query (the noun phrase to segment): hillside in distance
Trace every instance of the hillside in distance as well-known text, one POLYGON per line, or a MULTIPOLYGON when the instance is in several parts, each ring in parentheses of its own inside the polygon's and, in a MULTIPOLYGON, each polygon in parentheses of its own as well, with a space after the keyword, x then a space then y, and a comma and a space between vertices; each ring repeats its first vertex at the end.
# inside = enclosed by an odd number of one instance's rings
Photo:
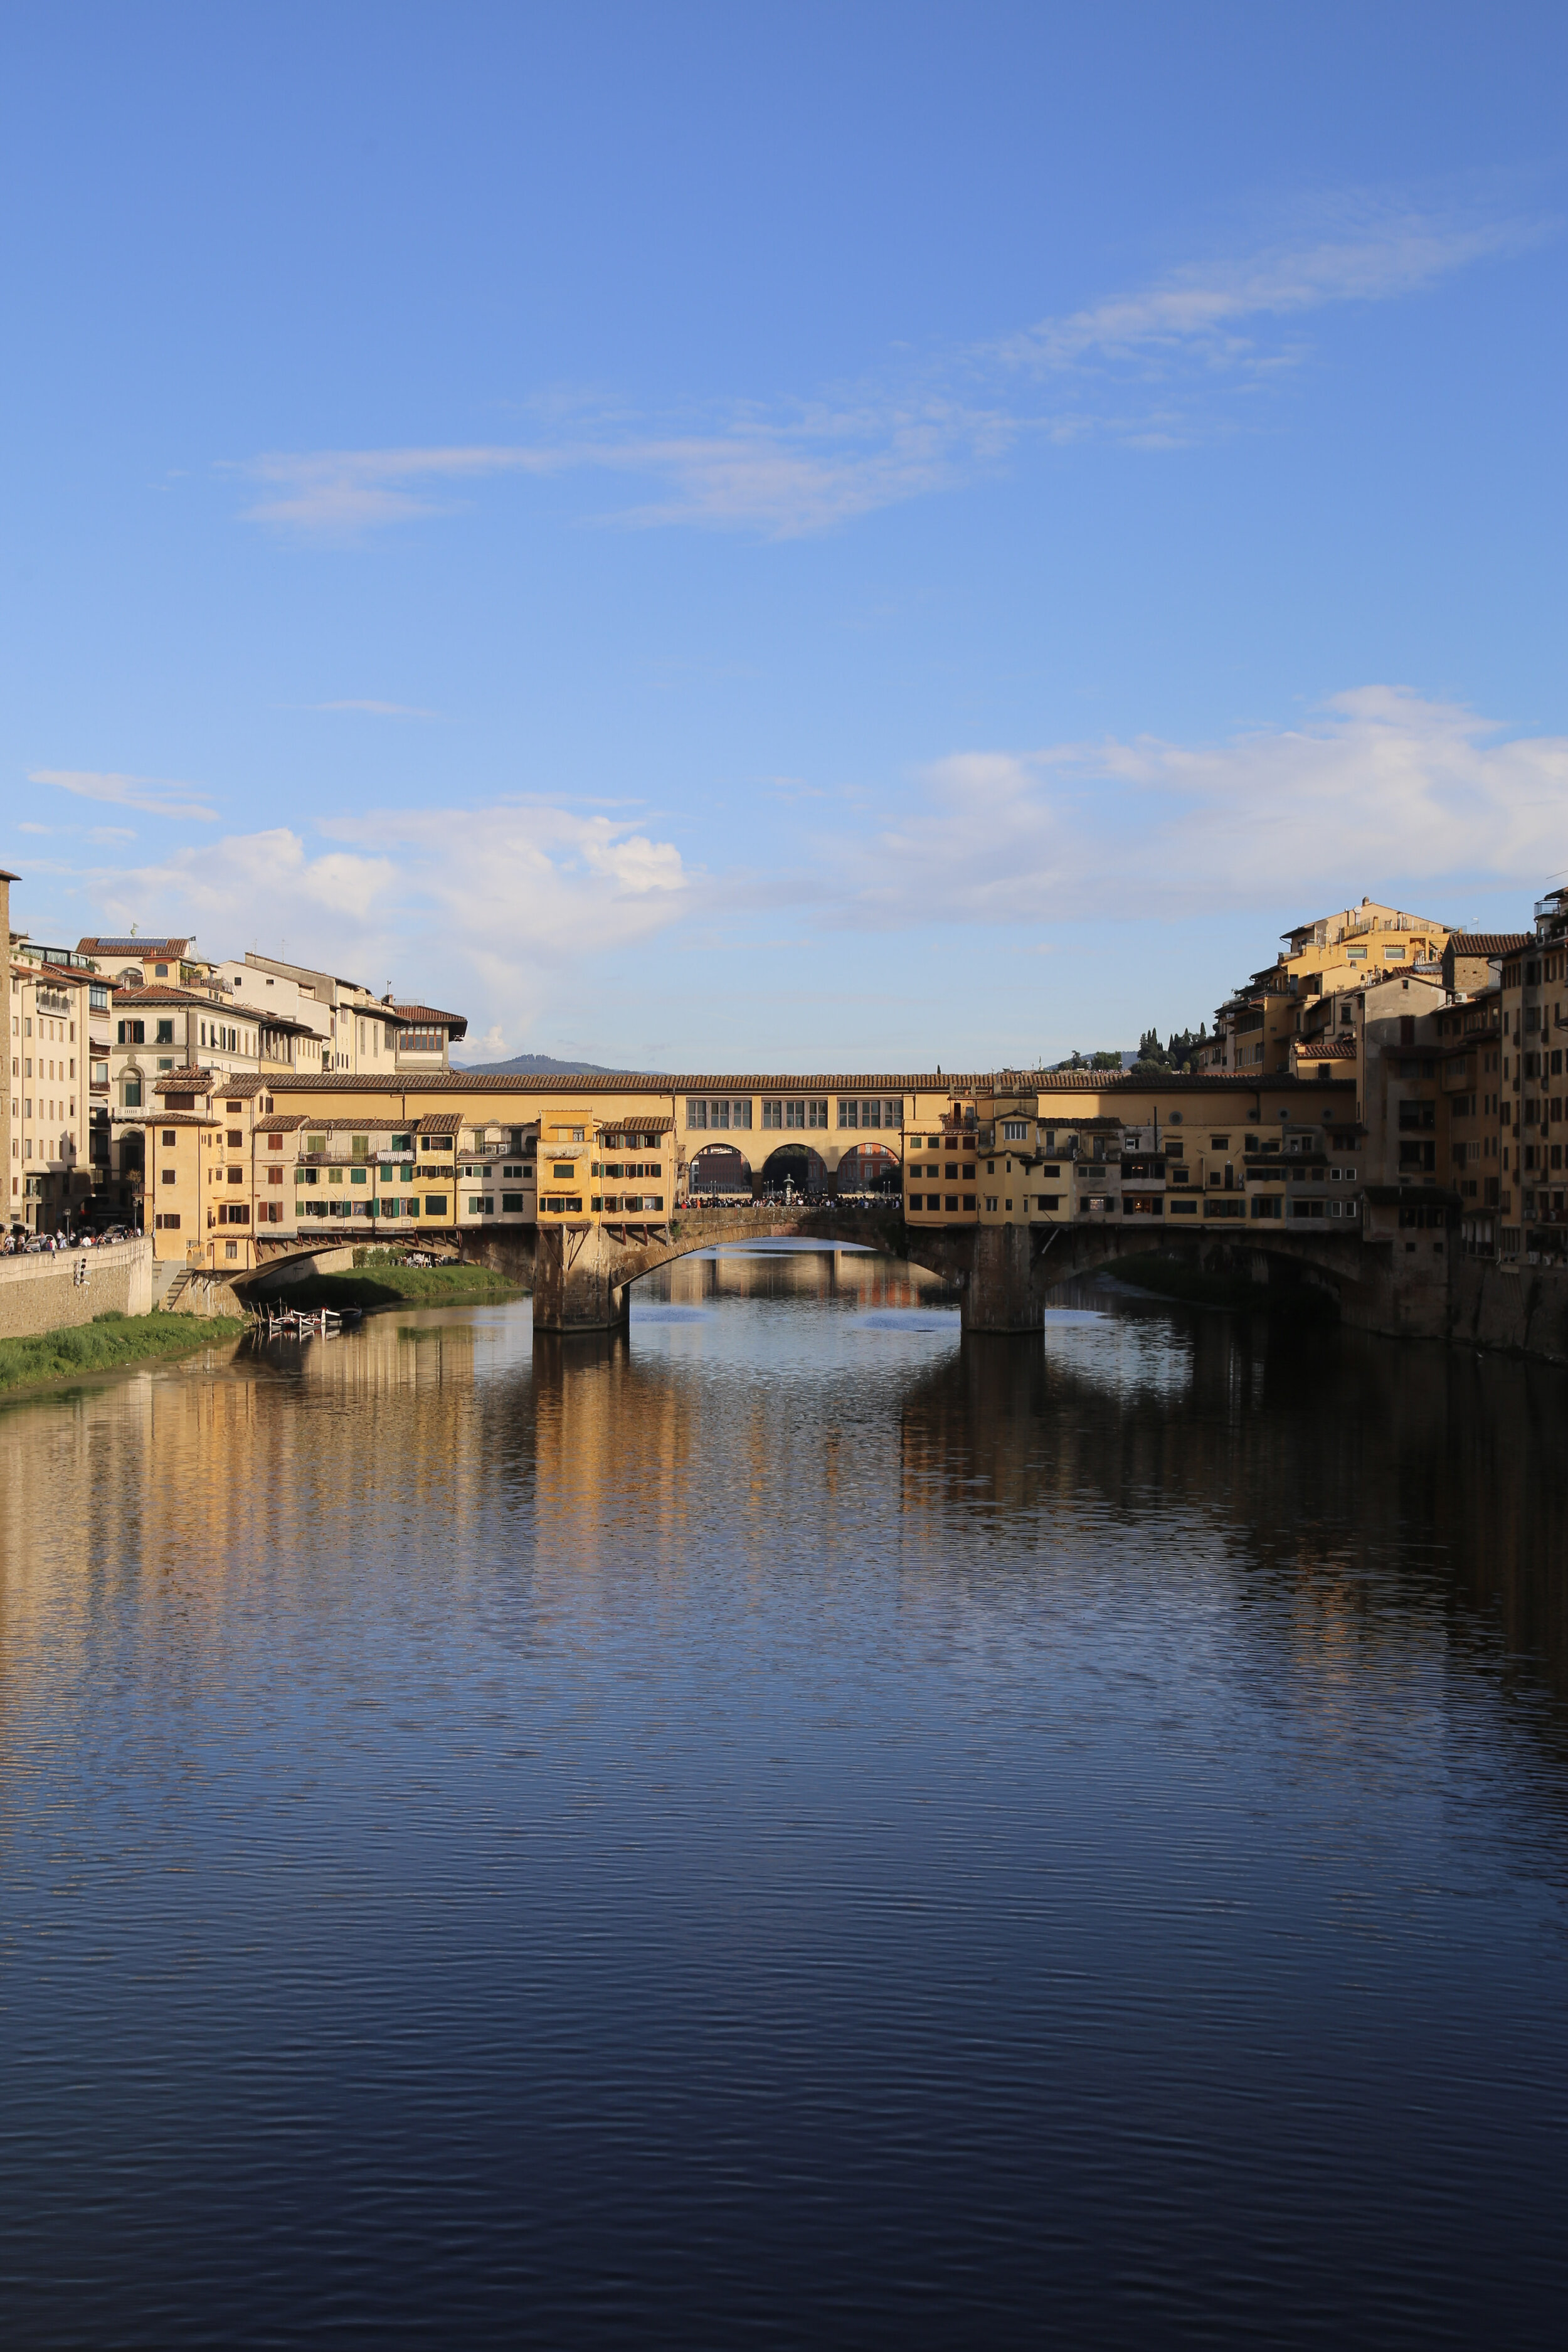
POLYGON ((455 1071, 460 1069, 466 1074, 490 1075, 638 1075, 613 1066, 603 1066, 585 1061, 560 1060, 548 1055, 522 1054, 503 1062, 479 1065, 451 1065, 455 1071))

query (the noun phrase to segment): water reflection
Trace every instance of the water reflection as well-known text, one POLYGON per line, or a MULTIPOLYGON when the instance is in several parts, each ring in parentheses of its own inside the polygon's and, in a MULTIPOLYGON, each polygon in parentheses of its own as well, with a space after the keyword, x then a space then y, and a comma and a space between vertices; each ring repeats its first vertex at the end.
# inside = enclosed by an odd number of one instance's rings
POLYGON ((962 1343, 952 1300, 910 1270, 850 1253, 772 1252, 684 1261, 636 1294, 630 1332, 597 1340, 534 1338, 526 1304, 376 1318, 354 1336, 137 1373, 0 1412, 0 1969, 9 2089, 0 2154, 0 2314, 12 2341, 364 2340, 931 2340, 1046 2330, 1079 2341, 1554 2341, 1564 2277, 1553 2190, 1563 2098, 1565 1685, 1561 1374, 1079 1293, 1034 1341, 962 1343))

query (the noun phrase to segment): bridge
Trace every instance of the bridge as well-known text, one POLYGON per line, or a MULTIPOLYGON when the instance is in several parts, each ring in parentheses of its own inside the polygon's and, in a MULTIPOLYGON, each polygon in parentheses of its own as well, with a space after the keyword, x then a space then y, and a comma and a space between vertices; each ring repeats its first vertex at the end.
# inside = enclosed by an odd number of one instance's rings
POLYGON ((1160 1246, 1164 1253, 1231 1266, 1240 1261, 1273 1278, 1304 1279, 1331 1293, 1348 1321, 1366 1324, 1379 1285, 1379 1255, 1359 1241, 1281 1234, 1261 1247, 1254 1239, 1152 1231, 1147 1224, 1008 1229, 969 1226, 921 1231, 907 1226, 898 1208, 803 1204, 687 1209, 663 1227, 644 1231, 536 1229, 533 1233, 465 1233, 460 1243, 464 1262, 483 1264, 531 1287, 535 1328, 563 1333, 618 1328, 629 1320, 630 1292, 637 1280, 682 1257, 710 1249, 773 1239, 806 1239, 872 1248, 911 1263, 957 1288, 964 1333, 1014 1334, 1039 1330, 1052 1289, 1160 1246))
POLYGON ((1065 1279, 1152 1248, 1327 1286, 1348 1321, 1370 1329, 1441 1335, 1447 1294, 1446 1195, 1376 1185, 1358 1076, 1324 1066, 1310 1082, 1293 1074, 1058 1073, 655 1076, 445 1073, 425 1080, 347 1074, 270 1080, 253 1121, 269 1153, 298 1140, 299 1170, 272 1169, 252 1261, 367 1244, 433 1247, 495 1265, 531 1286, 540 1329, 613 1328, 626 1320, 630 1287, 658 1265, 712 1244, 775 1236, 864 1240, 954 1283, 967 1332, 1038 1328, 1047 1294, 1065 1279))

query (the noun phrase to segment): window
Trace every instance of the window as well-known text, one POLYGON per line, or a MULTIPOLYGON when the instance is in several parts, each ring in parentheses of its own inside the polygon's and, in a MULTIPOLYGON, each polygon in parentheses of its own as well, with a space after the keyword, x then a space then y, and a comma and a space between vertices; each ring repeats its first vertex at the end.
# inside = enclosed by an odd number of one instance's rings
POLYGON ((155 1043, 159 1045, 174 1044, 174 1025, 172 1019, 160 1019, 156 1024, 155 1043))
POLYGON ((93 982, 89 989, 89 1011, 108 1011, 110 1003, 110 992, 106 984, 93 982))
POLYGON ((784 1128, 783 1103, 776 1100, 763 1100, 762 1107, 762 1125, 763 1129, 778 1129, 784 1128))
POLYGON ((1003 1128, 1004 1141, 1021 1142, 1027 1140, 1027 1124, 1021 1120, 1004 1121, 1003 1128))
POLYGON ((787 1129, 804 1129, 805 1126, 805 1103, 802 1098, 784 1103, 784 1124, 787 1129))
POLYGON ((174 1184, 176 1180, 176 1171, 171 1167, 164 1167, 160 1171, 161 1181, 165 1184, 174 1184))
POLYGON ((369 1179, 367 1167, 356 1166, 350 1169, 350 1180, 352 1184, 359 1186, 367 1185, 369 1179))
POLYGON ((424 1212, 426 1216, 445 1218, 447 1212, 447 1196, 442 1195, 425 1195, 424 1212))
POLYGON ((174 1147, 176 1140, 176 1134, 174 1130, 165 1130, 161 1131, 161 1141, 163 1148, 170 1149, 174 1147))
POLYGON ((1228 1135, 1211 1135, 1210 1149, 1215 1151, 1227 1151, 1231 1146, 1228 1135))
POLYGON ((525 1196, 521 1193, 510 1193, 502 1192, 500 1202, 502 1213, 520 1214, 523 1213, 525 1209, 525 1196))
POLYGON ((169 1231, 178 1231, 181 1226, 181 1213, 161 1213, 156 1214, 154 1219, 155 1228, 169 1231))
POLYGON ((135 1108, 142 1107, 142 1081, 138 1078, 129 1078, 124 1082, 123 1092, 124 1107, 128 1108, 135 1108))
POLYGON ((132 1020, 121 1020, 118 1025, 118 1042, 122 1045, 140 1045, 145 1043, 145 1031, 143 1023, 132 1020))

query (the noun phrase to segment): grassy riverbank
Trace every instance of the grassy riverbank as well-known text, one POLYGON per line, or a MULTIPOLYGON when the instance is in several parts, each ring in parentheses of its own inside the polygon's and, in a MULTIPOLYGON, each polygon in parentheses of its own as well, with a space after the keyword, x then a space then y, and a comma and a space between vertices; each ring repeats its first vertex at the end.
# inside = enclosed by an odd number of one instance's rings
POLYGON ((238 1339, 247 1328, 243 1319, 160 1313, 134 1318, 110 1311, 85 1324, 32 1337, 0 1340, 0 1394, 146 1361, 161 1360, 238 1339))
POLYGON ((311 1308, 355 1307, 369 1311, 387 1306, 473 1304, 519 1297, 521 1286, 487 1267, 453 1263, 428 1267, 408 1266, 388 1256, 366 1252, 353 1274, 313 1275, 273 1295, 276 1304, 311 1308))
POLYGON ((1250 1313, 1263 1313, 1314 1321, 1333 1320, 1337 1311, 1333 1299, 1318 1286, 1295 1276, 1292 1269, 1261 1285, 1247 1275, 1204 1268, 1191 1258, 1152 1252, 1118 1260, 1108 1278, 1184 1303, 1250 1313))

